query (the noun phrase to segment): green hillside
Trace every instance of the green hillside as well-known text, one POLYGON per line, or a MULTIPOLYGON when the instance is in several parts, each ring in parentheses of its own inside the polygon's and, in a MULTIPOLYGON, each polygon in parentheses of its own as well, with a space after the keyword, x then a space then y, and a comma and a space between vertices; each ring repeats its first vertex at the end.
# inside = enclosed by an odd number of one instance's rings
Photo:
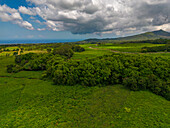
POLYGON ((150 40, 162 38, 165 39, 170 39, 170 33, 162 30, 157 31, 149 32, 148 32, 141 34, 127 37, 115 39, 118 40, 124 40, 133 41, 136 40, 134 41, 141 40, 150 40))
POLYGON ((166 39, 170 39, 170 33, 162 30, 158 30, 160 31, 156 31, 148 32, 136 35, 124 37, 114 38, 98 39, 88 39, 84 41, 92 42, 107 41, 135 41, 148 40, 161 39, 159 38, 166 39))

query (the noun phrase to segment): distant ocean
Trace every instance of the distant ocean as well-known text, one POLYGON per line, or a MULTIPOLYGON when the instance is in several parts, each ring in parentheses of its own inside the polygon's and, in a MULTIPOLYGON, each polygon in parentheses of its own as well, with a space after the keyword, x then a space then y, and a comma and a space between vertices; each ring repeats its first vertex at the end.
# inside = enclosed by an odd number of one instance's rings
POLYGON ((25 44, 40 43, 61 43, 72 42, 81 41, 81 39, 62 39, 56 40, 58 39, 50 40, 44 39, 46 40, 0 40, 0 45, 3 44, 25 44))

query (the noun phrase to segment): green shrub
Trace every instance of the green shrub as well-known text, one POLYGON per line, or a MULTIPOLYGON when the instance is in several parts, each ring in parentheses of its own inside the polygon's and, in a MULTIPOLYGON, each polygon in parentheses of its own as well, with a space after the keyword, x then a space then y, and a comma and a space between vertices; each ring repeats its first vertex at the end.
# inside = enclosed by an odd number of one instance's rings
POLYGON ((12 64, 11 64, 7 66, 7 72, 10 73, 16 73, 22 70, 22 67, 18 65, 12 64))
POLYGON ((72 48, 73 51, 76 52, 82 52, 86 50, 82 47, 78 45, 73 45, 72 48))
POLYGON ((54 49, 52 53, 55 55, 58 54, 62 56, 64 56, 68 58, 71 58, 72 57, 74 53, 73 50, 72 50, 70 45, 62 45, 61 47, 54 49))

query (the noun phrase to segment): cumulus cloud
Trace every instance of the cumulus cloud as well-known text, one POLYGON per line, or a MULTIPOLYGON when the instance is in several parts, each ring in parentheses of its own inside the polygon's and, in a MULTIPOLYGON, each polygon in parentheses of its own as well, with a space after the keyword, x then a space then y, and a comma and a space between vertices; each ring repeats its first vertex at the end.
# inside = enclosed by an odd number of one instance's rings
POLYGON ((8 6, 4 4, 5 5, 0 5, 0 12, 13 13, 19 12, 16 10, 16 9, 8 7, 8 6))
POLYGON ((23 6, 20 6, 19 8, 19 12, 24 14, 31 15, 36 15, 36 13, 34 9, 32 8, 27 8, 23 6))
POLYGON ((156 4, 167 3, 169 1, 167 0, 143 0, 147 3, 150 4, 156 4))
MULTIPOLYGON (((169 27, 169 25, 165 25, 170 23, 170 1, 168 0, 111 0, 26 0, 27 2, 31 3, 36 7, 30 8, 23 7, 23 6, 19 7, 19 12, 30 15, 37 15, 42 18, 45 22, 47 29, 55 31, 69 31, 75 34, 81 34, 94 33, 98 34, 107 33, 115 33, 119 34, 125 32, 136 32, 146 30, 152 30, 155 28, 159 28, 159 26, 164 26, 165 30, 170 30, 165 27, 169 27)), ((18 13, 18 11, 13 9, 5 8, 10 12, 14 13, 18 13)), ((7 14, 3 20, 10 20, 7 14)))
POLYGON ((0 19, 5 22, 7 21, 22 20, 21 16, 20 15, 16 9, 9 8, 7 5, 3 5, 1 6, 0 4, 0 19))
POLYGON ((6 5, 0 5, 0 20, 4 21, 5 22, 9 22, 7 21, 14 23, 14 24, 18 24, 20 26, 30 30, 34 30, 33 25, 28 22, 23 20, 19 12, 18 11, 18 10, 11 8, 6 5))
POLYGON ((151 26, 161 26, 170 23, 170 0, 142 0, 138 1, 134 0, 27 0, 27 1, 36 5, 36 13, 46 21, 45 23, 49 29, 55 31, 59 31, 64 30, 72 32, 73 34, 102 33, 106 33, 132 31, 137 31, 142 30, 148 28, 154 28, 151 26))
POLYGON ((30 23, 26 21, 16 21, 15 23, 22 27, 23 27, 30 30, 34 30, 34 28, 31 23, 30 23))
POLYGON ((18 20, 22 20, 22 19, 19 13, 13 13, 11 14, 0 12, 0 19, 5 22, 9 21, 18 20))
POLYGON ((37 28, 38 31, 42 31, 46 30, 46 28, 37 28))

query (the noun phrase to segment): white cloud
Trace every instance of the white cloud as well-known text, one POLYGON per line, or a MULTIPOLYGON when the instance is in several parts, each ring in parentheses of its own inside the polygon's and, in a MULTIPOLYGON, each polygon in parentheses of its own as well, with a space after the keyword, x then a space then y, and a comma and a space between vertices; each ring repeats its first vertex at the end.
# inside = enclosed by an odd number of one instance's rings
POLYGON ((6 5, 0 5, 0 19, 5 22, 9 21, 22 20, 22 19, 18 11, 15 9, 10 8, 6 5))
POLYGON ((170 23, 166 24, 164 24, 160 26, 156 26, 155 29, 160 30, 161 29, 167 31, 169 31, 170 33, 170 23))
POLYGON ((25 1, 33 3, 37 5, 43 4, 47 1, 45 0, 27 0, 25 1))
POLYGON ((19 8, 19 12, 24 14, 31 15, 36 15, 36 13, 34 9, 35 8, 27 8, 23 6, 20 6, 19 8))
POLYGON ((9 21, 22 20, 22 19, 19 13, 15 12, 17 13, 7 14, 9 13, 0 12, 0 19, 5 22, 9 21))
POLYGON ((11 16, 13 20, 22 20, 21 16, 20 15, 17 11, 16 13, 12 13, 11 16))
POLYGON ((32 19, 32 20, 37 18, 34 17, 32 16, 29 18, 32 19))
POLYGON ((42 31, 46 30, 46 28, 37 28, 38 31, 42 31))
POLYGON ((15 21, 14 23, 19 25, 20 26, 25 28, 29 30, 34 30, 34 28, 31 23, 30 23, 26 21, 15 21))
POLYGON ((170 2, 169 0, 142 0, 138 1, 134 0, 37 0, 26 0, 36 5, 36 13, 46 21, 45 23, 49 29, 55 31, 59 31, 64 30, 69 31, 75 34, 100 33, 109 33, 113 32, 116 33, 117 31, 121 32, 131 32, 138 31, 142 30, 146 28, 154 28, 150 26, 160 26, 166 24, 170 22, 170 8, 168 5, 170 2))
POLYGON ((9 22, 7 21, 14 23, 14 24, 18 24, 20 26, 30 30, 34 30, 34 29, 31 23, 28 22, 23 20, 19 12, 18 11, 18 10, 11 8, 6 5, 0 5, 0 20, 4 21, 5 22, 9 22))
MULTIPOLYGON (((35 5, 33 8, 19 7, 19 11, 24 14, 33 15, 37 15, 41 17, 49 30, 58 31, 69 31, 75 34, 82 34, 95 33, 99 34, 106 33, 111 33, 111 32, 119 34, 122 33, 138 32, 146 29, 151 30, 160 26, 165 26, 170 23, 170 0, 111 0, 26 0, 26 1, 35 5)), ((4 21, 10 21, 13 19, 21 18, 15 14, 15 16, 10 15, 7 13, 18 13, 18 10, 10 8, 6 6, 4 8, 0 7, 0 13, 4 12, 8 12, 0 16, 4 21)), ((25 27, 31 29, 32 29, 31 24, 30 27, 25 27)), ((41 30, 40 28, 36 30, 41 30)), ((36 21, 37 23, 40 21, 36 21)))
POLYGON ((20 26, 24 27, 30 30, 34 30, 34 29, 31 23, 27 22, 28 21, 25 21, 21 22, 20 26))
POLYGON ((0 5, 0 12, 13 13, 19 12, 16 10, 16 9, 8 7, 8 6, 4 4, 5 5, 0 5))
POLYGON ((144 0, 146 3, 151 4, 158 4, 167 3, 169 1, 167 0, 144 0))
POLYGON ((7 21, 11 21, 13 19, 10 17, 11 16, 6 13, 1 13, 0 11, 0 19, 5 22, 7 21))
POLYGON ((38 20, 35 20, 35 22, 40 24, 42 23, 38 20))

